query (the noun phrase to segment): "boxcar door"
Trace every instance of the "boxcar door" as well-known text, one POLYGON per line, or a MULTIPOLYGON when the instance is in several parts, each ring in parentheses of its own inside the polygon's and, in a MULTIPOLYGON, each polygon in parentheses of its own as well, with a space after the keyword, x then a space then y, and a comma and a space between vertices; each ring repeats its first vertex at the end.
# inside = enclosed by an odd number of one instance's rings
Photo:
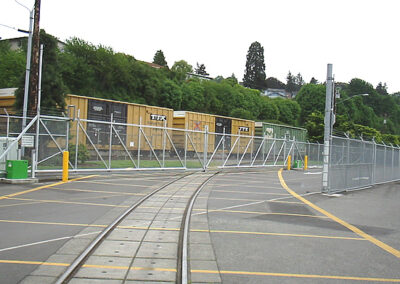
MULTIPOLYGON (((215 120, 215 131, 216 133, 220 133, 231 134, 232 130, 232 123, 231 119, 227 118, 220 117, 216 117, 215 120)), ((231 136, 229 135, 230 136, 225 136, 225 149, 226 149, 230 148, 231 142, 231 136)), ((215 143, 215 147, 216 147, 221 139, 222 139, 223 135, 216 135, 215 143)), ((220 149, 222 149, 221 146, 220 144, 220 149)))

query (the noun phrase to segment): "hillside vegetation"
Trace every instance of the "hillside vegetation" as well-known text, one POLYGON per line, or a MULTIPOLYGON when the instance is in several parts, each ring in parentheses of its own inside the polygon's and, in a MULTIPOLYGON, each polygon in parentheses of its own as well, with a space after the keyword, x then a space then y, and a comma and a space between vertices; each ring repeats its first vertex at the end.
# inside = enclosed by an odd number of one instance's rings
MULTIPOLYGON (((193 67, 184 60, 178 61, 170 69, 166 64, 161 68, 155 68, 126 54, 114 52, 110 47, 96 46, 83 40, 75 38, 68 40, 63 53, 58 50, 55 38, 41 31, 41 41, 45 43, 42 91, 42 109, 65 109, 64 96, 69 93, 80 95, 167 107, 176 110, 184 110, 201 112, 261 121, 271 121, 296 126, 307 127, 311 141, 322 141, 325 86, 314 79, 311 83, 302 85, 295 99, 271 99, 261 95, 259 90, 243 87, 233 75, 228 78, 218 77, 213 80, 204 80, 196 78, 188 78, 187 73, 193 72, 193 67)), ((337 100, 335 132, 347 132, 352 136, 374 137, 378 141, 384 141, 399 145, 400 123, 400 102, 398 96, 386 94, 386 86, 380 84, 377 88, 360 79, 354 79, 347 83, 341 83, 341 98, 337 100), (359 96, 346 100, 353 96, 366 93, 370 95, 366 97, 359 96)), ((17 109, 21 109, 24 81, 25 51, 11 51, 6 42, 0 42, 0 88, 19 87, 17 94, 17 109)), ((272 83, 286 85, 271 77, 265 80, 265 87, 272 83)), ((205 73, 205 67, 203 63, 201 68, 205 73)))

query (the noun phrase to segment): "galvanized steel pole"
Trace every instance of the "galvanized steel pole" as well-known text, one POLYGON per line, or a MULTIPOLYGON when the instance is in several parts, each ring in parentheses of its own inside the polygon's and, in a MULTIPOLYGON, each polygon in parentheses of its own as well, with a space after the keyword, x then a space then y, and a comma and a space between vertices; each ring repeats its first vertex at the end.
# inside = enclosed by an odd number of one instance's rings
POLYGON ((33 8, 30 12, 29 34, 28 39, 27 55, 26 64, 26 68, 25 81, 24 90, 23 111, 23 118, 22 127, 23 129, 26 125, 27 109, 28 105, 29 85, 30 76, 31 62, 32 47, 33 29, 34 14, 34 10, 33 8))
POLYGON ((332 64, 328 64, 327 67, 326 95, 325 113, 324 126, 325 124, 324 133, 324 140, 323 163, 323 172, 322 191, 324 192, 329 191, 329 172, 328 174, 329 168, 329 154, 332 129, 332 103, 333 87, 332 64))

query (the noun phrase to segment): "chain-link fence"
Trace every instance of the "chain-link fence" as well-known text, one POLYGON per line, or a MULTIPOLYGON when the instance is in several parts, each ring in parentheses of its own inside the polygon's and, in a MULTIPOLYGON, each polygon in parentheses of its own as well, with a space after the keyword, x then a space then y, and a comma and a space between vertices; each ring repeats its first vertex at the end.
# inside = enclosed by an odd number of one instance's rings
POLYGON ((328 183, 328 189, 330 193, 335 192, 362 188, 381 183, 395 181, 400 179, 400 147, 377 144, 373 141, 366 141, 333 136, 331 144, 328 183))
POLYGON ((28 160, 34 174, 38 172, 60 172, 62 168, 62 152, 68 150, 70 154, 69 167, 70 171, 94 171, 165 169, 199 169, 241 167, 255 167, 286 166, 290 154, 293 161, 297 161, 304 165, 305 156, 308 156, 308 167, 315 167, 322 166, 322 145, 282 139, 235 134, 216 133, 182 129, 164 127, 136 124, 118 123, 110 117, 110 121, 100 121, 76 118, 45 116, 36 117, 27 119, 28 127, 22 131, 22 117, 5 115, 0 117, 0 136, 8 140, 3 149, 10 148, 6 154, 0 151, 0 161, 17 157, 28 160), (23 143, 29 137, 34 143, 28 146, 23 143))

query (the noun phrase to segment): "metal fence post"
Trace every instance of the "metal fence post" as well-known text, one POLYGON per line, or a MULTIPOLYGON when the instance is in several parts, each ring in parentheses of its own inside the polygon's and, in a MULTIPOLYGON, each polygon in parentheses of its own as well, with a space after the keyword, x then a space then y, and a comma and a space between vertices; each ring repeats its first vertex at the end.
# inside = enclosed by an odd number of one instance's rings
POLYGON ((76 136, 75 153, 75 169, 78 169, 78 152, 79 136, 79 132, 80 116, 80 110, 79 108, 77 112, 76 129, 76 136))
POLYGON ((32 158, 31 171, 31 177, 34 178, 35 178, 36 167, 36 163, 33 161, 36 161, 36 151, 37 150, 33 149, 31 155, 32 153, 31 160, 32 158))
POLYGON ((113 126, 113 113, 111 113, 110 120, 110 124, 109 141, 109 161, 108 168, 109 170, 111 169, 111 165, 112 149, 112 142, 113 126))
POLYGON ((392 162, 391 177, 391 181, 395 180, 394 179, 394 147, 391 143, 392 151, 392 162))
POLYGON ((386 181, 386 149, 387 147, 385 146, 387 145, 382 142, 384 145, 384 157, 383 172, 383 179, 385 183, 386 181))
POLYGON ((138 168, 140 168, 140 163, 141 147, 141 136, 142 126, 141 128, 142 122, 142 117, 140 117, 139 120, 138 138, 138 168))
POLYGON ((162 167, 165 168, 165 161, 166 145, 166 134, 167 128, 166 130, 167 125, 167 121, 165 120, 164 119, 164 123, 163 127, 164 125, 163 134, 163 147, 162 154, 163 152, 162 163, 162 167))
POLYGON ((184 154, 184 165, 186 169, 187 167, 187 155, 188 139, 188 123, 186 123, 185 130, 184 129, 185 137, 184 154))
POLYGON ((7 120, 6 136, 8 139, 9 135, 9 125, 10 121, 9 123, 10 120, 9 115, 6 109, 4 107, 5 114, 6 112, 7 120))
POLYGON ((239 135, 238 138, 238 142, 237 157, 237 165, 239 165, 239 159, 240 145, 240 139, 241 141, 240 137, 241 139, 240 133, 241 135, 241 131, 239 128, 238 135, 239 135))
POLYGON ((372 163, 373 161, 372 167, 372 171, 371 184, 374 185, 375 183, 376 168, 377 152, 377 148, 375 140, 374 139, 372 140, 373 144, 373 158, 372 163))
POLYGON ((225 127, 223 127, 223 133, 222 140, 223 138, 222 145, 222 164, 224 161, 225 145, 225 135, 226 135, 225 131, 225 127))
POLYGON ((208 144, 208 125, 205 125, 204 140, 204 145, 203 162, 203 167, 204 171, 206 170, 207 160, 208 144))

